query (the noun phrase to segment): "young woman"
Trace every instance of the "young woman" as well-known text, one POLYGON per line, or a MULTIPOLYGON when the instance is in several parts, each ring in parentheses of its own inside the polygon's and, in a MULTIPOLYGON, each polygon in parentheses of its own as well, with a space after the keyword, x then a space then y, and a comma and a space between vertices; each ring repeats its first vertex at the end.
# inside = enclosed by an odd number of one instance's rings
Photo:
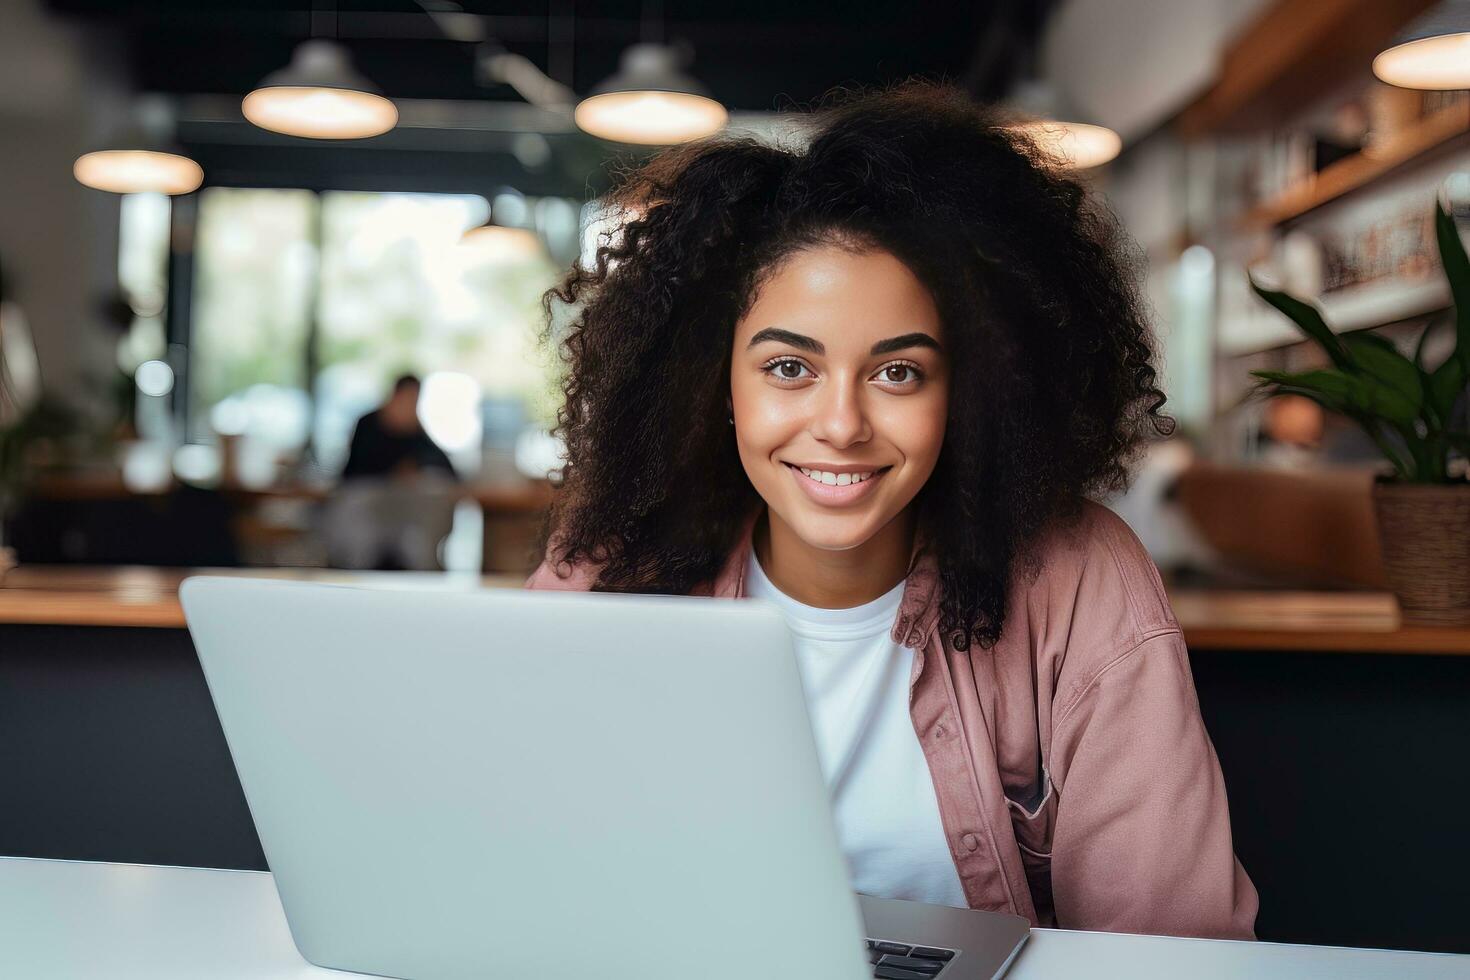
POLYGON ((1038 924, 1084 929, 1250 938, 1257 895, 1233 853, 1224 784, 1196 702, 1184 644, 1154 566, 1128 527, 1086 495, 1120 486, 1145 424, 1167 433, 1142 304, 1112 223, 1081 187, 954 89, 914 83, 826 110, 803 148, 788 151, 727 135, 666 151, 623 182, 615 200, 636 218, 547 299, 573 305, 561 430, 570 456, 551 518, 549 552, 528 587, 767 598, 789 620, 841 842, 858 892, 1019 914, 1038 924))

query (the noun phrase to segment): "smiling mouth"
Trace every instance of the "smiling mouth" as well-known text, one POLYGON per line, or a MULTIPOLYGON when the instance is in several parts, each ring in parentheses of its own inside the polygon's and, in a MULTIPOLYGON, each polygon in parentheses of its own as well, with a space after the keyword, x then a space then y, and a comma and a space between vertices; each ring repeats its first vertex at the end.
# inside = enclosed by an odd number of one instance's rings
POLYGON ((889 466, 877 467, 871 470, 851 471, 840 473, 785 463, 795 480, 809 499, 820 506, 829 507, 841 507, 853 505, 870 495, 884 476, 893 467, 889 466))
POLYGON ((827 486, 846 486, 867 481, 891 467, 877 467, 871 470, 856 472, 845 472, 839 473, 789 464, 785 464, 800 473, 809 480, 827 486))

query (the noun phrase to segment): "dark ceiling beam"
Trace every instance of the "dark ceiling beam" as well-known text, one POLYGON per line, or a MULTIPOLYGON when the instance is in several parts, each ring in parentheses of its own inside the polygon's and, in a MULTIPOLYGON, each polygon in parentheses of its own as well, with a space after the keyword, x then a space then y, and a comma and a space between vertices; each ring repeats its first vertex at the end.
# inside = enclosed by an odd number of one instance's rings
MULTIPOLYGON (((305 38, 311 34, 310 17, 303 11, 235 10, 201 7, 174 11, 128 5, 111 14, 88 14, 86 18, 123 25, 132 30, 180 35, 198 31, 216 34, 247 34, 305 38)), ((873 40, 874 25, 815 18, 807 22, 786 20, 764 24, 750 21, 669 21, 663 30, 667 36, 686 39, 695 44, 732 45, 754 43, 808 44, 829 47, 873 40)), ((442 30, 427 14, 408 12, 356 11, 339 13, 335 29, 326 33, 345 40, 446 40, 442 30)), ((578 17, 575 21, 576 43, 590 42, 623 45, 641 39, 641 22, 634 18, 578 17)), ((483 16, 489 37, 517 45, 548 42, 548 17, 519 15, 497 16, 483 16)), ((935 24, 916 18, 881 26, 885 37, 920 41, 933 36, 935 24)))
POLYGON ((989 7, 989 16, 976 33, 974 52, 957 82, 976 99, 992 100, 1004 97, 1017 76, 1033 68, 1036 60, 1036 50, 1052 6, 1052 0, 997 0, 989 7))
MULTIPOLYGON (((709 2, 669 11, 662 34, 691 43, 697 55, 692 71, 733 110, 760 110, 810 105, 836 85, 873 86, 912 76, 960 80, 1000 6, 1015 28, 1006 32, 967 87, 980 99, 1004 94, 1017 56, 1026 57, 1041 19, 1033 11, 1051 0, 975 0, 942 16, 915 16, 911 0, 884 0, 843 9, 810 0, 788 0, 779 8, 759 1, 746 18, 742 4, 709 2)), ((309 0, 202 2, 107 3, 102 0, 42 0, 53 13, 122 45, 139 88, 176 94, 244 92, 287 61, 292 46, 310 34, 309 0)), ((348 45, 359 70, 394 98, 516 100, 508 86, 483 86, 473 72, 474 31, 451 30, 462 40, 446 40, 440 23, 409 0, 340 0, 340 14, 317 18, 317 26, 348 45)), ((542 6, 510 0, 460 0, 496 43, 533 61, 578 92, 615 72, 622 49, 644 35, 635 3, 579 5, 589 16, 568 18, 571 0, 549 0, 542 6)))

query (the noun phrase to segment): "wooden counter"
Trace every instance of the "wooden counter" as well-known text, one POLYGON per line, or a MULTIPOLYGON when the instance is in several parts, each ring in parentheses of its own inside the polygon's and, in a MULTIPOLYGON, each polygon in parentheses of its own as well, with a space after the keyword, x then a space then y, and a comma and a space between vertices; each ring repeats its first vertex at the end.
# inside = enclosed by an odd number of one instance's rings
POLYGON ((401 587, 405 585, 466 590, 482 587, 521 587, 525 576, 495 576, 434 572, 383 572, 296 568, 204 569, 168 569, 138 566, 92 567, 47 565, 18 567, 0 580, 0 624, 135 627, 183 629, 186 625, 177 594, 179 585, 186 577, 202 574, 283 579, 314 582, 401 587))
MULTIPOLYGON (((1369 591, 1331 592, 1178 589, 1170 593, 1173 607, 1191 649, 1454 654, 1470 654, 1470 628, 1401 625, 1397 603, 1390 593, 1369 591)), ((0 624, 25 624, 181 628, 186 625, 177 598, 178 584, 190 574, 216 574, 369 585, 417 585, 458 589, 521 586, 524 577, 402 572, 353 572, 319 569, 263 569, 191 570, 127 567, 21 566, 0 581, 0 624)))
POLYGON ((1170 591, 1171 604, 1191 650, 1244 650, 1416 654, 1470 654, 1470 626, 1423 626, 1402 624, 1397 601, 1391 593, 1372 591, 1254 591, 1183 589, 1170 591))

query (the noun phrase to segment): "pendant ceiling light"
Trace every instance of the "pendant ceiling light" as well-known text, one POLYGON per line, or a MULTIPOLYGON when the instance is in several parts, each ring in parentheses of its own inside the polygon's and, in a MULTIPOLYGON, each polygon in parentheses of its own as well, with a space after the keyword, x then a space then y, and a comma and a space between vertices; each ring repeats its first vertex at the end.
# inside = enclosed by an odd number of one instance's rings
POLYGON ((1038 148, 1064 167, 1081 170, 1101 165, 1115 158, 1121 150, 1121 137, 1112 130, 1098 125, 1047 119, 1039 119, 1016 124, 1012 128, 1030 138, 1038 148))
POLYGON ((83 154, 73 164, 73 174, 81 184, 95 189, 120 194, 153 192, 171 195, 187 194, 197 189, 204 181, 202 167, 171 142, 172 114, 167 105, 158 99, 146 99, 137 106, 138 122, 106 143, 105 147, 83 154))
POLYGON ((1372 66, 1375 75, 1384 82, 1403 88, 1427 90, 1453 90, 1470 88, 1470 0, 1446 0, 1396 37, 1394 44, 1375 58, 1372 66))
POLYGON ((120 194, 154 192, 172 195, 187 194, 197 189, 203 182, 203 172, 199 164, 183 154, 152 149, 106 149, 87 153, 75 160, 73 172, 78 182, 95 189, 120 194))
POLYGON ((1104 126, 1078 121, 1078 114, 1059 107, 1059 101, 1049 85, 1036 81, 1027 81, 1018 85, 1010 103, 1023 118, 1009 127, 1032 141, 1037 148, 1058 164, 1068 169, 1085 170, 1113 160, 1122 150, 1122 141, 1118 133, 1104 126))
POLYGON ((322 139, 355 139, 379 135, 393 128, 399 119, 395 105, 353 69, 346 50, 335 42, 314 38, 298 45, 287 67, 271 75, 243 99, 242 110, 247 120, 264 129, 294 136, 322 139))
POLYGON ((637 43, 624 50, 618 72, 594 88, 574 110, 574 120, 581 129, 602 139, 646 145, 664 145, 684 142, 712 134, 726 125, 728 111, 699 83, 681 70, 681 51, 662 44, 637 43))

